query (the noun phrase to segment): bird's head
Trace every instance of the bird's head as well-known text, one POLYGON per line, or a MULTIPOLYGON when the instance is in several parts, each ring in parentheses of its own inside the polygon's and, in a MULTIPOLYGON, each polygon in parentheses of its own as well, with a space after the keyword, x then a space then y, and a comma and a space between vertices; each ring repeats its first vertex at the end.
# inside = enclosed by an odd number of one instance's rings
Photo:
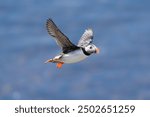
POLYGON ((88 54, 97 53, 97 55, 100 51, 99 47, 98 49, 94 44, 90 44, 88 45, 84 48, 85 50, 88 54))

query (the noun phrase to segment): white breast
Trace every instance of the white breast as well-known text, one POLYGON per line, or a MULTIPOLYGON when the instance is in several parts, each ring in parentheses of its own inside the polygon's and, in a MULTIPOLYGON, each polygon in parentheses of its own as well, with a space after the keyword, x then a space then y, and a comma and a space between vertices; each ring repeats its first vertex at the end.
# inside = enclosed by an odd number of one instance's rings
POLYGON ((62 58, 61 57, 61 61, 63 61, 65 63, 73 63, 81 61, 88 57, 88 56, 85 55, 81 49, 79 50, 78 50, 71 52, 67 54, 64 54, 62 58))

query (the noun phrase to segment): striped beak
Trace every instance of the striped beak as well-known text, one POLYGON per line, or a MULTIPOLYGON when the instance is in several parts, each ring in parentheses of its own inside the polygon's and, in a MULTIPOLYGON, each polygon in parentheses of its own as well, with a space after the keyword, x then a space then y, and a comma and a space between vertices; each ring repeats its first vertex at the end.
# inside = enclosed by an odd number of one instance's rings
POLYGON ((97 48, 96 49, 95 53, 98 54, 99 54, 100 50, 101 49, 97 48))

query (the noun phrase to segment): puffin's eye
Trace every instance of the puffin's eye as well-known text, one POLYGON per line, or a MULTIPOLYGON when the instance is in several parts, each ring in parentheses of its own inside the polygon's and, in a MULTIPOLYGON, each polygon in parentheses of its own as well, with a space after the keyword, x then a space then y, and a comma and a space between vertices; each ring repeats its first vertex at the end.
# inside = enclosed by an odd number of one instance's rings
POLYGON ((92 46, 90 46, 90 49, 92 49, 92 46))

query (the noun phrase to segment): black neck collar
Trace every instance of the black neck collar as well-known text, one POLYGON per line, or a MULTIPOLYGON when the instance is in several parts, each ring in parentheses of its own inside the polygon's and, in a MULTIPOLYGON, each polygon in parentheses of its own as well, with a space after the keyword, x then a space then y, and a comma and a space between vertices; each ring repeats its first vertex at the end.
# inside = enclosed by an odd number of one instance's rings
POLYGON ((90 53, 86 52, 84 48, 82 48, 83 53, 88 56, 91 55, 90 53))

